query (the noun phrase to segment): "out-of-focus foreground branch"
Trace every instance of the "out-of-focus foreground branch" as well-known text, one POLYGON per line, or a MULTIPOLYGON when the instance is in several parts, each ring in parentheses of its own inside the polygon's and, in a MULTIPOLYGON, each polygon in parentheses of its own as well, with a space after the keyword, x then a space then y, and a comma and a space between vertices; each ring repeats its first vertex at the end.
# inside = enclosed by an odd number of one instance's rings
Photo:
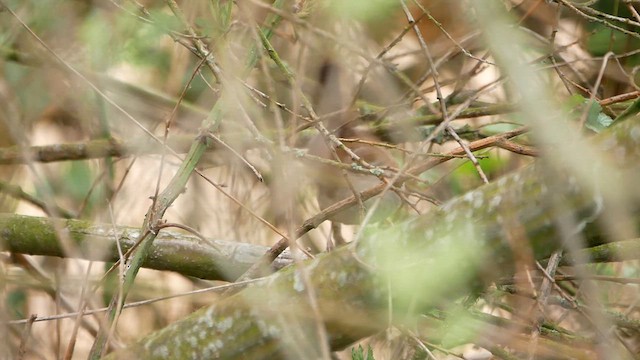
MULTIPOLYGON (((616 224, 603 225, 602 219, 612 205, 599 189, 630 184, 638 173, 640 154, 640 116, 616 125, 594 141, 602 153, 609 155, 608 164, 614 164, 615 173, 599 171, 594 160, 593 179, 583 179, 550 170, 546 163, 541 162, 475 190, 444 205, 441 209, 382 230, 371 231, 360 241, 297 266, 289 267, 234 295, 221 300, 111 356, 124 359, 187 358, 241 358, 246 359, 319 358, 318 331, 309 301, 308 286, 312 286, 322 320, 333 349, 340 349, 357 340, 386 328, 389 324, 389 309, 393 309, 393 319, 398 324, 416 311, 422 312, 465 295, 471 295, 482 285, 514 272, 514 256, 521 263, 524 254, 536 259, 543 259, 562 247, 567 238, 581 238, 595 244, 612 238, 604 229, 616 224), (309 283, 302 281, 306 274, 310 279, 309 283)), ((627 208, 637 225, 638 197, 631 194, 627 208)))

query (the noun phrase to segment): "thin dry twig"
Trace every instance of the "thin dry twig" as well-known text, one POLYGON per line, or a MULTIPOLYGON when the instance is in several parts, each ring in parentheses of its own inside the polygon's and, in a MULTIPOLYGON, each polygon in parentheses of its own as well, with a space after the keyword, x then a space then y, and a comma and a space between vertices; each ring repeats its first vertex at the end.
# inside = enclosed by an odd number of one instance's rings
MULTIPOLYGON (((354 205, 356 201, 355 195, 336 203, 304 221, 302 225, 296 229, 292 239, 297 239, 323 222, 332 216, 354 205)), ((271 247, 260 260, 256 263, 238 279, 245 280, 253 278, 264 271, 265 267, 268 267, 271 262, 287 248, 290 240, 287 238, 282 238, 271 247)), ((493 146, 502 139, 508 139, 526 133, 529 129, 524 127, 512 131, 490 137, 470 143, 468 147, 472 152, 493 146)), ((444 157, 430 160, 408 169, 406 173, 416 175, 447 161, 453 157, 444 157)), ((359 193, 363 201, 369 200, 368 199, 381 193, 388 185, 383 183, 368 189, 359 193)), ((465 154, 465 150, 461 147, 451 151, 449 155, 460 155, 465 154)), ((397 180, 393 182, 393 186, 399 186, 407 179, 401 176, 397 180)))

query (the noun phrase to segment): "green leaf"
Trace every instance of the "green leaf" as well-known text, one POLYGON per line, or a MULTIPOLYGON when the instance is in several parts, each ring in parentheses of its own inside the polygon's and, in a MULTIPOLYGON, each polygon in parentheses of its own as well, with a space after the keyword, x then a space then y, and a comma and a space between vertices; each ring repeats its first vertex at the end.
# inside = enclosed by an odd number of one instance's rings
POLYGON ((365 356, 363 346, 359 345, 357 350, 354 348, 352 348, 352 360, 375 360, 374 356, 373 355, 373 350, 372 350, 370 345, 369 344, 367 348, 366 359, 365 356))
POLYGON ((586 103, 588 99, 579 94, 573 94, 566 102, 568 109, 573 109, 586 103))
POLYGON ((619 115, 618 115, 614 121, 619 122, 626 119, 631 117, 639 113, 640 111, 640 98, 638 98, 626 109, 619 115))
POLYGON ((364 360, 364 355, 363 353, 364 351, 361 345, 359 345, 357 350, 354 348, 352 348, 352 360, 364 360))
POLYGON ((614 121, 610 117, 602 112, 602 108, 600 104, 596 101, 591 101, 588 111, 587 118, 585 123, 585 127, 597 133, 599 133, 611 125, 614 121))
POLYGON ((367 360, 375 360, 374 355, 373 357, 373 352, 370 346, 368 346, 367 356, 367 360))
POLYGON ((615 121, 602 111, 602 106, 597 101, 588 99, 578 94, 574 94, 564 103, 568 112, 575 114, 582 114, 586 105, 587 107, 587 117, 585 123, 586 128, 596 133, 599 133, 610 126, 615 121))

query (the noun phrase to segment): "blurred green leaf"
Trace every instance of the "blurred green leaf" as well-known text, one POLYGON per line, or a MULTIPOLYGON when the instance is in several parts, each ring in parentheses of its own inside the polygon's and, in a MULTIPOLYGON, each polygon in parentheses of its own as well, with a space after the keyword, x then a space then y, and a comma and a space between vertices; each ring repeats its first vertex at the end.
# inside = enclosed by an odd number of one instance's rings
POLYGON ((86 193, 90 190, 93 174, 86 162, 78 161, 73 161, 70 165, 66 178, 66 189, 74 198, 76 197, 80 198, 86 195, 86 193))
POLYGON ((462 344, 472 342, 477 336, 477 334, 482 333, 482 329, 478 321, 466 310, 459 306, 453 306, 447 316, 441 332, 444 336, 442 340, 442 346, 449 347, 458 346, 462 344))
POLYGON ((81 31, 81 37, 93 64, 107 65, 109 62, 109 58, 120 52, 118 51, 112 51, 112 38, 113 32, 108 31, 104 31, 104 29, 113 27, 99 12, 93 12, 92 14, 88 15, 81 31))
POLYGON ((412 236, 425 237, 424 233, 412 234, 401 231, 397 228, 392 228, 375 232, 367 233, 367 237, 376 244, 375 255, 381 277, 387 281, 394 299, 394 305, 403 308, 415 308, 441 301, 443 296, 456 296, 448 292, 464 288, 471 284, 477 266, 484 261, 487 253, 483 247, 482 232, 477 226, 463 220, 459 222, 454 219, 445 219, 456 223, 444 234, 427 234, 428 238, 439 239, 433 243, 426 243, 422 241, 407 241, 408 237, 412 236), (424 257, 425 251, 430 254, 428 258, 424 257))
POLYGON ((181 32, 183 31, 183 27, 180 21, 172 14, 166 12, 162 10, 150 10, 151 17, 157 25, 165 29, 165 30, 181 32))
POLYGON ((233 1, 223 0, 210 1, 211 13, 213 20, 213 24, 209 25, 211 32, 210 36, 218 37, 222 35, 228 31, 231 24, 232 16, 233 1))
POLYGON ((333 0, 330 5, 336 15, 364 22, 374 22, 383 19, 388 18, 389 14, 398 8, 398 1, 394 0, 351 0, 347 1, 337 0, 333 0))
POLYGON ((515 130, 517 128, 522 126, 522 124, 502 123, 499 122, 497 123, 490 124, 482 127, 482 134, 485 136, 489 136, 503 133, 509 131, 515 130))
MULTIPOLYGON (((611 51, 616 54, 620 54, 640 48, 640 39, 630 36, 601 23, 589 22, 586 27, 592 32, 586 39, 587 50, 592 54, 596 56, 602 56, 611 51)), ((601 0, 596 2, 593 8, 602 12, 622 18, 631 19, 635 19, 626 6, 623 6, 619 0, 601 0)), ((624 58, 626 65, 634 65, 640 63, 640 56, 636 54, 624 58)), ((637 27, 628 26, 620 22, 606 20, 615 25, 626 29, 638 33, 637 27)))
MULTIPOLYGON (((503 158, 496 156, 489 156, 490 151, 485 151, 474 154, 479 157, 478 162, 480 166, 488 177, 504 168, 505 162, 503 158)), ((460 174, 467 176, 471 176, 478 179, 477 170, 471 161, 466 161, 459 169, 460 174)))
POLYGON ((81 161, 74 161, 70 163, 61 183, 56 184, 56 189, 57 193, 66 194, 78 204, 87 202, 85 212, 89 212, 95 208, 97 204, 100 204, 105 195, 104 184, 100 183, 94 184, 97 175, 88 163, 81 161), (89 196, 87 201, 87 196, 89 196))
POLYGON ((21 289, 17 289, 7 293, 6 302, 9 315, 12 319, 20 319, 25 318, 25 310, 27 305, 26 303, 27 299, 25 291, 21 289))
POLYGON ((572 94, 565 102, 565 103, 568 109, 574 109, 586 103, 587 100, 588 99, 579 94, 572 94))
MULTIPOLYGON (((170 66, 170 57, 168 49, 159 46, 163 38, 167 36, 163 28, 146 24, 142 25, 134 19, 122 17, 116 25, 121 36, 128 35, 123 39, 122 60, 134 65, 145 66, 156 68, 159 73, 168 73, 170 66)), ((162 19, 168 19, 170 15, 162 14, 162 19)), ((159 13, 155 11, 154 16, 159 13)))

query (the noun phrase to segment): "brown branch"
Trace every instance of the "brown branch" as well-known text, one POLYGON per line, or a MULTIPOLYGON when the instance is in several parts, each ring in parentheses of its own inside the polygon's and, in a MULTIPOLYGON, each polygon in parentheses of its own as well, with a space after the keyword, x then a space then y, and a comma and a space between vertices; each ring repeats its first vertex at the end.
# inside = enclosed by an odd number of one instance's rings
MULTIPOLYGON (((147 140, 133 140, 124 142, 113 139, 109 140, 100 139, 81 143, 71 143, 28 147, 25 153, 19 146, 4 148, 0 148, 0 165, 19 164, 24 164, 30 161, 40 162, 44 163, 62 161, 84 160, 108 157, 124 157, 133 155, 154 154, 162 154, 163 145, 155 141, 147 140)), ((193 141, 192 137, 182 136, 168 139, 167 145, 177 152, 186 152, 193 141)))
POLYGON ((496 143, 497 146, 501 148, 517 154, 536 157, 540 156, 540 151, 530 146, 519 144, 515 142, 504 139, 496 143))

